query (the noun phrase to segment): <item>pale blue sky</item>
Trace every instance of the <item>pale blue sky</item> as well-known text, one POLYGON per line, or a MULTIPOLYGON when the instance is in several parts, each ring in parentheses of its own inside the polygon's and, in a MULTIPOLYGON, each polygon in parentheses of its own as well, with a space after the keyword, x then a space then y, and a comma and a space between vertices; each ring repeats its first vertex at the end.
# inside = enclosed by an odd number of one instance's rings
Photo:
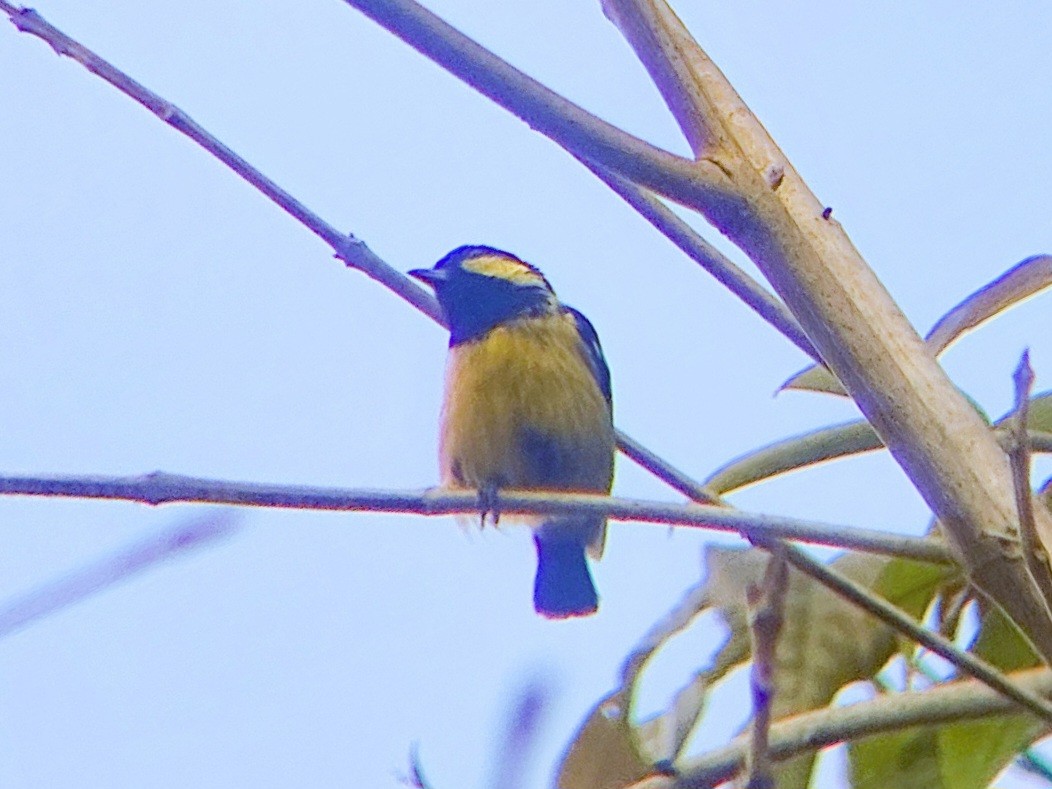
MULTIPOLYGON (((450 519, 251 510, 230 540, 171 562, 43 620, 0 642, 0 786, 396 787, 414 741, 436 789, 487 786, 510 704, 525 685, 536 680, 552 693, 526 786, 541 786, 588 707, 613 687, 622 657, 697 577, 707 533, 616 523, 595 574, 603 601, 597 617, 557 624, 531 611, 533 549, 524 531, 464 535, 450 519)), ((156 469, 242 481, 417 489, 436 482, 435 436, 446 336, 433 323, 372 282, 334 262, 327 247, 204 152, 77 65, 3 24, 0 46, 0 472, 135 474, 156 469)), ((560 150, 338 0, 153 3, 35 0, 44 17, 180 107, 331 223, 354 233, 398 269, 426 266, 461 242, 504 247, 542 267, 563 299, 585 312, 598 329, 614 375, 616 422, 627 432, 698 478, 758 445, 854 415, 848 404, 814 395, 771 393, 807 361, 560 150)), ((1014 2, 996 14, 949 2, 902 6, 679 2, 682 15, 922 332, 959 299, 1028 255, 1052 250, 1048 194, 1052 7, 1014 2)), ((533 76, 607 119, 678 153, 686 147, 634 56, 595 2, 434 0, 427 6, 533 76)), ((198 513, 200 508, 0 498, 0 603, 198 513)), ((928 513, 893 462, 875 455, 775 481, 733 497, 740 507, 920 534, 928 513)), ((1011 370, 1029 345, 1041 389, 1052 388, 1048 298, 1034 300, 964 340, 944 357, 953 378, 995 416, 1011 405, 1011 370)), ((721 636, 706 622, 658 661, 642 707, 656 710, 721 636)), ((624 460, 614 487, 619 495, 679 499, 624 460)), ((717 745, 746 712, 732 707, 695 745, 717 745)))

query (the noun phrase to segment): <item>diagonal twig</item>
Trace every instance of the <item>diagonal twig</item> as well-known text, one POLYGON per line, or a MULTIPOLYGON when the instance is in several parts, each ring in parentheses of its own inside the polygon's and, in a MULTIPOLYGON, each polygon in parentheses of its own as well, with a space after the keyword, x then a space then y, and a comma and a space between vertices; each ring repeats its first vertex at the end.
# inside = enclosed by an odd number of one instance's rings
MULTIPOLYGON (((767 549, 783 552, 787 560, 798 569, 877 617, 896 630, 943 657, 966 673, 975 677, 999 692, 1052 722, 1052 704, 1014 685, 992 666, 970 654, 960 650, 948 640, 925 629, 903 612, 801 550, 785 542, 756 535, 745 534, 753 543, 767 549)), ((699 497, 710 496, 709 492, 702 486, 674 468, 666 467, 662 473, 674 478, 676 489, 687 492, 694 488, 699 497)))
POLYGON ((724 172, 715 165, 695 162, 673 154, 630 134, 592 114, 512 66, 413 0, 342 0, 348 5, 358 10, 424 55, 576 156, 599 164, 675 201, 688 204, 711 200, 733 210, 742 202, 731 188, 724 172))
MULTIPOLYGON (((923 627, 906 614, 828 566, 816 560, 799 548, 783 543, 778 547, 784 551, 786 560, 795 567, 807 573, 843 597, 867 611, 912 640, 944 658, 965 673, 977 679, 1052 724, 1052 703, 1036 694, 1015 684, 992 665, 971 653, 960 650, 948 639, 923 627)), ((761 545, 767 540, 753 540, 761 545)))
POLYGON ((27 626, 38 619, 77 602, 169 558, 230 535, 238 528, 236 513, 219 510, 192 518, 142 540, 47 584, 0 604, 0 637, 6 636, 27 626))
POLYGON ((360 271, 388 288, 421 311, 438 321, 442 321, 437 302, 431 294, 382 260, 362 240, 338 230, 220 141, 175 105, 153 92, 89 49, 53 26, 32 9, 13 6, 5 0, 0 0, 0 11, 7 13, 17 30, 43 39, 58 55, 69 57, 143 106, 164 122, 192 140, 232 170, 329 245, 347 266, 360 271))

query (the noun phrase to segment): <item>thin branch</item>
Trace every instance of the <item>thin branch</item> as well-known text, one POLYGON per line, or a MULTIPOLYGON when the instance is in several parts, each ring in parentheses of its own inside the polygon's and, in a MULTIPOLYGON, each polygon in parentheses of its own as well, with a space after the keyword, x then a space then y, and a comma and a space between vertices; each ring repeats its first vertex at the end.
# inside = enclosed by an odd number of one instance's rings
POLYGON ((231 511, 217 511, 213 510, 146 538, 58 579, 5 602, 0 609, 0 638, 23 628, 40 618, 77 602, 108 587, 121 582, 162 561, 231 535, 237 528, 237 516, 231 511))
POLYGON ((732 142, 723 129, 723 119, 714 109, 716 101, 698 95, 707 85, 696 79, 691 69, 692 63, 683 57, 678 39, 685 31, 659 21, 662 14, 672 15, 672 11, 665 4, 636 0, 599 0, 604 13, 618 29, 633 49, 657 88, 697 158, 717 155, 732 142))
MULTIPOLYGON (((772 726, 770 748, 773 757, 781 761, 828 746, 884 733, 900 731, 913 726, 931 726, 1015 713, 1015 704, 979 682, 962 680, 919 691, 882 695, 873 700, 844 707, 822 709, 800 714, 772 726)), ((685 766, 676 789, 706 789, 731 779, 742 770, 748 750, 747 736, 743 735, 724 748, 709 753, 685 766)), ((1042 667, 1010 674, 1011 681, 1033 694, 1052 695, 1052 673, 1042 667)))
MULTIPOLYGON (((56 496, 131 501, 154 505, 178 502, 338 511, 412 513, 428 515, 477 514, 482 506, 478 493, 471 491, 451 491, 439 488, 423 491, 385 491, 306 486, 274 485, 216 480, 156 472, 144 475, 127 477, 9 476, 0 478, 0 495, 56 496)), ((501 514, 590 514, 616 519, 764 535, 942 563, 950 560, 945 547, 936 541, 840 525, 833 525, 780 516, 750 513, 708 505, 666 503, 581 494, 500 491, 498 503, 501 514)))
POLYGON ((752 666, 750 683, 754 710, 750 736, 749 775, 744 789, 772 789, 775 784, 773 766, 769 748, 769 737, 776 684, 775 677, 777 643, 784 620, 784 606, 788 583, 788 565, 782 552, 775 547, 772 551, 762 584, 747 589, 747 598, 750 610, 750 631, 752 635, 752 666))
POLYGON ((33 9, 16 7, 0 0, 0 10, 6 12, 17 29, 42 39, 59 55, 71 58, 143 106, 164 122, 194 141, 328 244, 347 265, 374 279, 435 320, 442 321, 437 302, 431 294, 379 258, 365 243, 351 235, 339 231, 221 142, 175 105, 148 89, 108 62, 46 21, 33 9))
POLYGON ((621 431, 617 431, 618 446, 622 453, 642 468, 687 497, 700 504, 723 505, 718 494, 701 485, 686 473, 675 467, 621 431))
MULTIPOLYGON (((1046 765, 1047 761, 1039 754, 1035 747, 1032 745, 1021 752, 1014 760, 1014 766, 1040 774, 1047 778, 1052 778, 1052 774, 1048 770, 1046 765)), ((922 659, 924 653, 918 652, 909 659, 907 665, 910 671, 915 671, 934 685, 946 685, 945 674, 936 669, 928 662, 922 659)), ((948 617, 944 614, 941 618, 945 624, 939 631, 944 634, 956 632, 956 621, 960 618, 958 614, 948 617), (955 620, 952 624, 946 620, 955 620)), ((885 692, 898 692, 899 688, 891 684, 879 675, 873 679, 876 685, 885 692)), ((969 589, 960 589, 954 601, 962 606, 970 599, 969 589)), ((1012 682, 1019 683, 1019 675, 1011 675, 1012 682)), ((909 687, 909 679, 906 686, 909 687)))
POLYGON ((1052 603, 1052 575, 1049 570, 1048 557, 1038 537, 1030 478, 1030 445, 1027 430, 1029 419, 1029 403, 1035 377, 1029 361, 1029 349, 1023 352, 1013 377, 1015 388, 1015 413, 1011 429, 1013 442, 1008 454, 1011 467, 1019 522, 1019 531, 1021 547, 1029 574, 1033 581, 1043 592, 1046 605, 1052 603))

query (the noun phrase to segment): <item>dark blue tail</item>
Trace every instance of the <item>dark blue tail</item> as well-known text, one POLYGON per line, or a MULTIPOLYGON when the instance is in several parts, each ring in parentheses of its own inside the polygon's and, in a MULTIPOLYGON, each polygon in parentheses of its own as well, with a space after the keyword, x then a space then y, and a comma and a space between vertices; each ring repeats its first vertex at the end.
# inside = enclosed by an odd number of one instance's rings
POLYGON ((596 612, 598 607, 598 597, 589 571, 583 543, 578 540, 535 535, 534 539, 537 548, 538 562, 534 592, 534 605, 537 612, 548 618, 564 618, 589 615, 596 612))

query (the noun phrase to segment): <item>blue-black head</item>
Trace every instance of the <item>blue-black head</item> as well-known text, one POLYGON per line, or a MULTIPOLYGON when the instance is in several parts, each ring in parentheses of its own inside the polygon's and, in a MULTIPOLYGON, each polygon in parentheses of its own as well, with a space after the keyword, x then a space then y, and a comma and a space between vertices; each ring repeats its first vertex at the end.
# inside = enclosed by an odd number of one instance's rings
POLYGON ((412 270, 407 273, 433 287, 450 328, 452 345, 477 338, 503 322, 519 317, 546 312, 558 308, 558 302, 548 281, 537 268, 509 253, 489 246, 461 246, 446 255, 432 268, 412 270))

